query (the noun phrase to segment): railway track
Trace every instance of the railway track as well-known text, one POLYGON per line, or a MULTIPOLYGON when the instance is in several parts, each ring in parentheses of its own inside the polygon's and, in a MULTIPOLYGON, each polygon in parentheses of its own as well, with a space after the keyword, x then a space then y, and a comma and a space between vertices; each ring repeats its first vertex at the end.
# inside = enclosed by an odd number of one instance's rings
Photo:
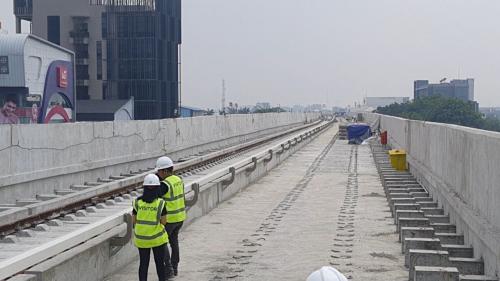
MULTIPOLYGON (((72 248, 89 239, 94 239, 98 236, 105 239, 122 235, 126 241, 129 227, 126 215, 130 213, 131 200, 141 193, 141 185, 144 175, 152 172, 152 168, 126 173, 76 187, 71 193, 21 207, 0 212, 0 280, 10 277, 62 252, 72 248)), ((193 158, 175 165, 176 173, 184 177, 186 184, 187 207, 191 207, 196 203, 199 193, 215 182, 219 181, 231 183, 236 170, 244 169, 251 172, 259 161, 269 161, 274 155, 279 154, 328 127, 332 123, 326 122, 317 122, 277 134, 193 158)), ((117 237, 117 244, 121 243, 117 237)))

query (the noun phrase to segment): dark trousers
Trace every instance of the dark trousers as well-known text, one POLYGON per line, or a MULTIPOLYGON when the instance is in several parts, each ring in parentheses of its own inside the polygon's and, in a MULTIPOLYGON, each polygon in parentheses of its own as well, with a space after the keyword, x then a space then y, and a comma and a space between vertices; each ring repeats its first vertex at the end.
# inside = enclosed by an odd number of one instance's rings
POLYGON ((165 255, 164 259, 165 269, 166 280, 169 280, 173 275, 173 270, 170 258, 170 254, 168 244, 165 244, 165 255))
POLYGON ((165 268, 164 264, 166 244, 160 246, 152 248, 146 248, 139 248, 140 263, 139 268, 139 281, 147 281, 149 264, 150 260, 150 255, 151 249, 154 251, 153 252, 156 268, 157 273, 159 281, 165 281, 165 268))
POLYGON ((176 223, 168 223, 164 226, 168 234, 169 238, 169 242, 171 249, 171 256, 170 260, 174 270, 177 270, 177 267, 180 260, 179 249, 179 244, 178 237, 180 229, 182 228, 183 222, 180 222, 176 223))

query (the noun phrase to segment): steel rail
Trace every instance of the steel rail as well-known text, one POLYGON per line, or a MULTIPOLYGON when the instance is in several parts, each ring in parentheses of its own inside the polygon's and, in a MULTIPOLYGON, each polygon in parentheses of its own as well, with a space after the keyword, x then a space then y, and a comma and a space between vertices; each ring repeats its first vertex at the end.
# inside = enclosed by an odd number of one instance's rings
MULTIPOLYGON (((0 237, 12 234, 22 229, 28 228, 47 220, 56 218, 66 214, 75 212, 83 208, 97 204, 118 196, 129 193, 141 187, 143 176, 155 170, 147 169, 126 178, 116 180, 108 183, 104 182, 100 185, 60 197, 22 207, 15 207, 0 213, 0 237)), ((182 173, 212 163, 274 140, 293 133, 302 130, 312 127, 317 127, 322 121, 318 121, 313 123, 305 125, 269 136, 220 150, 215 152, 200 156, 193 159, 175 164, 174 169, 177 173, 182 173)))

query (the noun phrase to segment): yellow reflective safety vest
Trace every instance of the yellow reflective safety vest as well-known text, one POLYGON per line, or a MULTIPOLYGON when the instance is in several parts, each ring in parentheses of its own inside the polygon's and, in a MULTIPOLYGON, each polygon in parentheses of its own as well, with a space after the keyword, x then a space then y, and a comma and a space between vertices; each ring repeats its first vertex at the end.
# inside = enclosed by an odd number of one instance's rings
POLYGON ((181 178, 175 175, 167 177, 163 182, 168 186, 168 193, 164 194, 163 198, 166 202, 167 212, 167 223, 175 223, 184 221, 186 218, 185 204, 184 195, 184 184, 181 178))
POLYGON ((140 200, 135 199, 133 202, 133 207, 136 212, 136 222, 134 232, 134 244, 139 248, 151 248, 160 246, 168 242, 168 235, 160 221, 163 208, 165 208, 165 201, 161 199, 156 199, 150 203, 140 200))

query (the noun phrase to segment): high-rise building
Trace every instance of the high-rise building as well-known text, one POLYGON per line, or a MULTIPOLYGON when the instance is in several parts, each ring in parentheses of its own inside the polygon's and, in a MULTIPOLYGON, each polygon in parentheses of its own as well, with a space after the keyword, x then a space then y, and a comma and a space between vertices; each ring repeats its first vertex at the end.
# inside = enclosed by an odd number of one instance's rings
POLYGON ((21 33, 21 20, 30 21, 33 34, 74 51, 76 58, 77 94, 78 99, 110 100, 134 98, 134 111, 136 119, 152 119, 176 117, 179 113, 179 77, 181 34, 181 0, 14 0, 14 12, 16 16, 16 31, 21 33))
POLYGON ((446 82, 445 83, 443 79, 442 82, 434 84, 429 84, 429 80, 418 80, 414 81, 414 98, 416 99, 422 97, 429 96, 438 95, 451 98, 455 98, 460 99, 466 101, 474 101, 474 79, 468 79, 462 80, 456 79, 458 80, 451 80, 450 82, 446 82))

